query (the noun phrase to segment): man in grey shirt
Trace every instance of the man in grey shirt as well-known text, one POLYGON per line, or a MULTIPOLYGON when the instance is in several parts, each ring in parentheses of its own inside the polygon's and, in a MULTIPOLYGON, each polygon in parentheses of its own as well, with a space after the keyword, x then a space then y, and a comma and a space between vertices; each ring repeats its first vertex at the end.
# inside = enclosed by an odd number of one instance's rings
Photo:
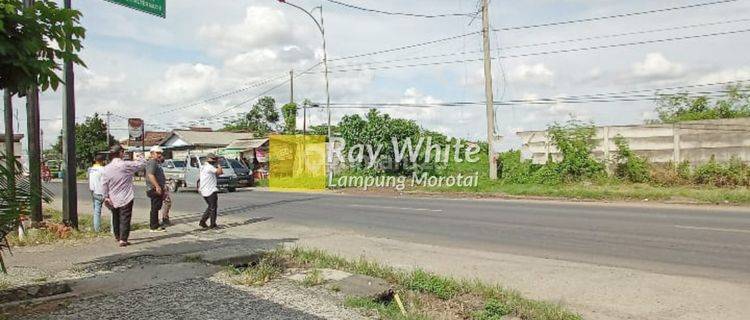
POLYGON ((153 146, 150 150, 151 159, 148 162, 146 166, 146 181, 147 195, 150 199, 151 203, 150 212, 150 228, 152 232, 161 232, 165 231, 164 227, 159 222, 159 211, 162 207, 166 193, 165 190, 166 179, 162 168, 160 164, 163 162, 163 150, 158 146, 153 146))

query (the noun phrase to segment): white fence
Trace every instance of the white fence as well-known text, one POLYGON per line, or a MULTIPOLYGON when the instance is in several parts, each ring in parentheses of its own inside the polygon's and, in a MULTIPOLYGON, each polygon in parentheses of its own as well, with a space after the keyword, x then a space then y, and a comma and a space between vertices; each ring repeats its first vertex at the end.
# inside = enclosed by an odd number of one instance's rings
MULTIPOLYGON (((707 120, 683 122, 675 124, 636 125, 597 127, 594 138, 596 145, 594 155, 600 159, 612 159, 617 149, 614 142, 616 136, 621 135, 628 141, 631 149, 654 163, 680 162, 687 161, 694 164, 707 162, 713 156, 719 161, 726 161, 735 156, 746 162, 750 162, 750 118, 707 120)), ((560 160, 561 156, 558 150, 550 142, 546 131, 517 132, 523 142, 523 154, 530 154, 534 164, 545 164, 550 154, 555 161, 560 160)))

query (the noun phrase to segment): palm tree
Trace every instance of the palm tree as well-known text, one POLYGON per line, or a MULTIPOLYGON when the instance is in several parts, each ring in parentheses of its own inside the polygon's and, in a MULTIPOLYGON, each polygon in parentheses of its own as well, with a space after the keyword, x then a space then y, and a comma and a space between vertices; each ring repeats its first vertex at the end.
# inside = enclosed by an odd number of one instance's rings
MULTIPOLYGON (((22 174, 22 166, 17 160, 13 160, 15 179, 11 176, 11 172, 7 166, 7 161, 0 162, 0 272, 7 273, 2 254, 3 250, 8 250, 10 253, 10 246, 6 236, 18 229, 20 222, 20 217, 22 213, 26 212, 31 200, 31 193, 30 182, 28 178, 22 174), (10 188, 11 181, 15 181, 15 188, 10 188)), ((41 196, 42 201, 48 203, 52 201, 53 194, 47 189, 43 188, 41 196)), ((6 157, 6 161, 13 159, 13 157, 6 157)))

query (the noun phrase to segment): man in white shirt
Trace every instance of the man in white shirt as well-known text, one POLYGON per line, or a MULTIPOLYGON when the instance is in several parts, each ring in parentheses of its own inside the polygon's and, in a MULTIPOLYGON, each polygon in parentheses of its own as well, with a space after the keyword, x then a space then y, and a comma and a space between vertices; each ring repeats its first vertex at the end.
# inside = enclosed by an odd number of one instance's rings
MULTIPOLYGON (((96 155, 94 164, 88 169, 89 187, 92 195, 93 209, 93 231, 97 233, 100 231, 102 206, 104 199, 101 180, 101 177, 104 166, 105 156, 101 154, 96 155)), ((112 230, 112 225, 110 223, 111 228, 112 230)))
POLYGON ((200 195, 202 195, 208 206, 198 225, 203 228, 217 228, 216 219, 217 221, 218 196, 217 177, 223 174, 223 171, 217 157, 212 153, 207 156, 206 163, 200 168, 199 189, 200 195), (206 221, 210 219, 210 225, 206 225, 206 221))

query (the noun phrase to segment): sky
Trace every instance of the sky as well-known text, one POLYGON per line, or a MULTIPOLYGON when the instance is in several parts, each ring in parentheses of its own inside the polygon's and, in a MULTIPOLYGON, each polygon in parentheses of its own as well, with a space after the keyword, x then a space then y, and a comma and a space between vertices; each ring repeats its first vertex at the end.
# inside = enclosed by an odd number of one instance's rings
MULTIPOLYGON (((258 95, 265 92, 278 100, 279 107, 290 100, 289 70, 300 73, 321 62, 323 55, 321 35, 313 21, 301 11, 273 0, 167 0, 167 19, 141 13, 101 0, 74 0, 74 7, 81 11, 87 34, 81 55, 88 68, 76 68, 77 122, 97 113, 113 112, 111 127, 116 138, 126 137, 126 117, 144 118, 148 130, 163 130, 211 120, 202 124, 218 127, 222 118, 247 112, 258 95)), ((411 49, 350 59, 340 58, 481 31, 481 20, 462 17, 431 19, 385 15, 360 11, 323 1, 333 103, 375 103, 430 104, 461 101, 484 102, 484 83, 481 33, 411 49), (339 70, 452 61, 456 60, 477 61, 402 68, 343 72, 339 70)), ((747 32, 679 41, 492 60, 495 101, 626 91, 750 79, 750 39, 747 32)), ((550 51, 750 29, 750 1, 740 0, 710 6, 565 25, 493 32, 490 41, 495 56, 513 56, 550 51), (686 26, 698 24, 713 25, 617 37, 607 35, 686 26), (586 41, 558 43, 567 39, 598 38, 586 41)), ((496 149, 518 148, 521 142, 515 132, 544 129, 549 124, 575 118, 601 125, 638 124, 655 117, 653 102, 621 102, 611 103, 497 106, 496 128, 504 138, 496 149)), ((612 0, 493 0, 490 6, 490 25, 495 29, 605 16, 695 4, 711 0, 616 1, 612 0)), ((424 108, 384 108, 380 110, 393 116, 416 120, 422 127, 455 137, 486 140, 486 108, 479 106, 424 108)), ((428 14, 467 13, 477 11, 477 0, 380 1, 344 0, 351 4, 380 10, 428 14)), ((62 99, 60 92, 44 92, 41 97, 41 114, 45 146, 50 146, 61 129, 62 99)), ((309 99, 324 105, 326 94, 321 66, 294 78, 295 100, 309 99)), ((325 124, 326 112, 321 108, 309 110, 309 124, 325 124)), ((22 100, 15 100, 21 132, 25 133, 25 111, 22 100)), ((338 109, 333 109, 334 122, 346 114, 365 113, 365 109, 338 109)), ((322 0, 287 0, 307 9, 319 6, 322 0)))

